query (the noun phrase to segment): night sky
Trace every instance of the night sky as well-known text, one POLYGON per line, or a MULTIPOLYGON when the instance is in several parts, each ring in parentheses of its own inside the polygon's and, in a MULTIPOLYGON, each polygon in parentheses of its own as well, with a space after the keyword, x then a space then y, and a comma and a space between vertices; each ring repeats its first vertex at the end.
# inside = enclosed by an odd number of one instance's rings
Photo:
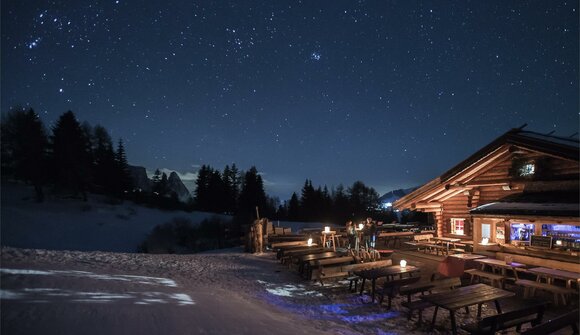
POLYGON ((579 128, 579 7, 577 1, 293 1, 81 1, 28 1, 2 0, 1 27, 1 108, 3 113, 15 106, 34 107, 49 128, 66 110, 72 110, 79 120, 106 127, 115 140, 124 139, 130 163, 150 169, 167 168, 191 175, 204 163, 220 169, 234 161, 242 170, 254 165, 263 173, 267 192, 284 200, 300 190, 307 177, 316 185, 350 185, 358 179, 380 192, 420 185, 445 171, 508 130, 529 123, 526 129, 569 137, 579 128))

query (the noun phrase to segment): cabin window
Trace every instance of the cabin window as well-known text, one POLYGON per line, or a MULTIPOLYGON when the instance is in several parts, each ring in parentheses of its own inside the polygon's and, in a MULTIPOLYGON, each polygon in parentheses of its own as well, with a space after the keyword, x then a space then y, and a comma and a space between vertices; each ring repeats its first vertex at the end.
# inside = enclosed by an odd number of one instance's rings
POLYGON ((489 224, 482 224, 482 233, 481 237, 484 238, 491 239, 491 225, 489 224))
POLYGON ((451 221, 451 233, 455 235, 464 235, 465 230, 465 219, 461 218, 452 218, 451 221))
POLYGON ((534 233, 534 224, 514 223, 511 226, 510 238, 512 241, 529 242, 531 237, 534 233))
POLYGON ((535 174, 535 170, 536 170, 534 162, 525 162, 519 167, 518 171, 518 175, 522 177, 527 177, 532 176, 535 174))

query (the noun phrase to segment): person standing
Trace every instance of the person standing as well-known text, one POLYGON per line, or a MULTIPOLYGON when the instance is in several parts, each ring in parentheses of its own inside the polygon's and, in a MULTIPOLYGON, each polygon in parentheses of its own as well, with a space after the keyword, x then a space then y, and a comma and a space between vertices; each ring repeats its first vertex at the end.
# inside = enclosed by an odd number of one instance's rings
POLYGON ((348 241, 348 249, 356 248, 356 242, 357 236, 356 229, 352 221, 348 220, 346 224, 346 230, 348 241))

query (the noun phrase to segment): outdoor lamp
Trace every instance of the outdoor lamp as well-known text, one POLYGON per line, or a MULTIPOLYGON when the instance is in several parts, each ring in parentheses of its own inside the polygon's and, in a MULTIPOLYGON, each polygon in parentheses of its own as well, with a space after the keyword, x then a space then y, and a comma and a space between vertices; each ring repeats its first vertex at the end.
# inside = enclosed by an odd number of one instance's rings
POLYGON ((307 245, 310 246, 312 245, 313 239, 310 237, 307 241, 307 245))
POLYGON ((406 268, 407 262, 407 261, 403 259, 400 261, 400 267, 404 268, 405 266, 406 268))
POLYGON ((329 226, 325 226, 324 231, 325 233, 329 233, 330 231, 330 227, 329 226))
POLYGON ((489 238, 482 238, 481 244, 485 245, 489 243, 489 238))
POLYGON ((560 240, 556 240, 555 243, 557 246, 562 246, 562 241, 560 240))

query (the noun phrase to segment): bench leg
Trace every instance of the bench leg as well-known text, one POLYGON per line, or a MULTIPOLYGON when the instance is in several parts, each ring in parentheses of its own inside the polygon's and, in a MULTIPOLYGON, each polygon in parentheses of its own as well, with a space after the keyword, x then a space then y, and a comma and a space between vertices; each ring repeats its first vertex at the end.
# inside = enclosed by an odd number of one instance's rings
POLYGON ((435 323, 438 310, 438 306, 435 306, 435 309, 433 315, 431 326, 431 330, 433 330, 434 329, 434 325, 435 323))

